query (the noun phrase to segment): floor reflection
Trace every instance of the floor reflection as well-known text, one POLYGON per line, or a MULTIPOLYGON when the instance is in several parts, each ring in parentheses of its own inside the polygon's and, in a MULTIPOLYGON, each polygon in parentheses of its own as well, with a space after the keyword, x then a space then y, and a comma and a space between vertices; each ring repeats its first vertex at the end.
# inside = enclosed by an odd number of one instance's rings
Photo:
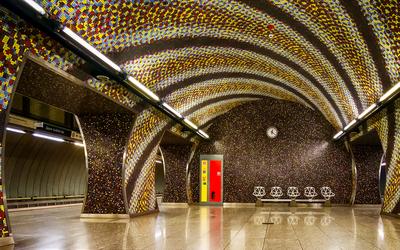
POLYGON ((162 207, 160 213, 129 219, 79 219, 80 207, 73 207, 17 212, 10 214, 17 249, 362 249, 400 249, 400 219, 379 216, 379 207, 350 208, 346 207, 318 208, 293 208, 282 206, 265 207, 261 208, 249 207, 228 208, 195 206, 188 208, 182 208, 162 207))

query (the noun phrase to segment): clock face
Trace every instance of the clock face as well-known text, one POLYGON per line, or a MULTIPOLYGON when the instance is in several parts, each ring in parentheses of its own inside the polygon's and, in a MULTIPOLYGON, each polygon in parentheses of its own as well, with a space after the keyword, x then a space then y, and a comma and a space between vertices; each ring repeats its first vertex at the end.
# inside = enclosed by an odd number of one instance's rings
POLYGON ((269 138, 276 138, 278 134, 278 131, 276 127, 269 127, 267 130, 267 134, 269 138))

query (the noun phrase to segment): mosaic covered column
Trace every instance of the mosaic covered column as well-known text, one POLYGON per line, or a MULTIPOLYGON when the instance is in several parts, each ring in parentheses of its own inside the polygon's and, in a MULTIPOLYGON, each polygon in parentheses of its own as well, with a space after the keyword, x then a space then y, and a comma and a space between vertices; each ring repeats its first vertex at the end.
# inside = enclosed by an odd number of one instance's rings
POLYGON ((88 177, 87 194, 83 208, 83 214, 127 214, 122 178, 123 156, 134 120, 133 114, 122 114, 116 113, 110 114, 94 115, 90 114, 84 115, 79 115, 79 119, 83 136, 86 146, 88 173, 88 177))
POLYGON ((4 153, 5 137, 5 129, 6 111, 0 111, 0 155, 1 159, 0 174, 0 231, 1 229, 0 236, 0 246, 8 245, 14 243, 14 241, 10 230, 9 225, 8 213, 6 203, 5 190, 3 185, 3 181, 4 161, 4 156, 3 151, 4 153))
POLYGON ((400 100, 397 100, 394 105, 388 108, 387 113, 387 124, 388 122, 387 131, 381 131, 383 132, 387 132, 386 134, 382 134, 381 138, 383 142, 386 142, 386 153, 387 173, 387 177, 384 198, 382 213, 387 213, 400 215, 400 100))
POLYGON ((180 202, 184 203, 188 202, 186 187, 186 174, 187 164, 191 154, 192 145, 165 145, 161 147, 163 153, 165 165, 165 186, 163 196, 163 202, 180 202))

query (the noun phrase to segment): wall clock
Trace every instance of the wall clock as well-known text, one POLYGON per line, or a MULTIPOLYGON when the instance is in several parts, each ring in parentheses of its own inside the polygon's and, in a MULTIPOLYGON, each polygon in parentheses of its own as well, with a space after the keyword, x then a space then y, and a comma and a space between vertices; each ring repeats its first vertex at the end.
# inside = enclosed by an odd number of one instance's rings
POLYGON ((267 130, 267 136, 270 138, 276 138, 278 134, 278 131, 276 127, 269 127, 267 130))

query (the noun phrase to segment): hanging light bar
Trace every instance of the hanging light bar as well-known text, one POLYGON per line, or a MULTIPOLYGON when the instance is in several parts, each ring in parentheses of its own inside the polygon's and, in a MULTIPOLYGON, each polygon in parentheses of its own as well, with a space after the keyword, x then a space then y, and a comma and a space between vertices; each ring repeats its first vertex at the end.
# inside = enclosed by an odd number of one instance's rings
POLYGON ((62 32, 81 45, 93 54, 98 58, 115 70, 119 72, 122 72, 121 68, 104 55, 96 49, 91 45, 84 40, 82 38, 67 27, 62 28, 62 32))
POLYGON ((398 93, 399 93, 400 89, 400 82, 398 82, 398 83, 385 93, 379 100, 379 102, 385 102, 389 100, 393 97, 398 93))
POLYGON ((26 134, 26 132, 20 129, 10 128, 12 127, 6 127, 6 130, 9 131, 22 134, 26 134))
POLYGON ((201 136, 207 139, 209 139, 208 133, 207 135, 204 131, 203 131, 199 129, 198 131, 201 136))
POLYGON ((178 117, 182 119, 184 117, 181 114, 169 105, 167 103, 163 102, 161 105, 167 110, 171 113, 178 117))
POLYGON ((336 134, 335 135, 333 138, 335 140, 339 139, 344 133, 343 131, 340 131, 336 134))
MULTIPOLYGON (((131 91, 170 117, 170 118, 188 128, 189 130, 205 139, 209 139, 208 135, 199 129, 196 125, 166 103, 161 103, 161 99, 152 91, 133 77, 126 74, 119 66, 82 38, 77 34, 67 27, 63 26, 58 20, 51 19, 44 9, 37 3, 32 0, 3 0, 1 4, 9 9, 23 18, 28 22, 36 26, 44 32, 52 36, 57 41, 90 64, 96 69, 96 73, 88 72, 94 76, 99 72, 113 80, 125 86, 131 91), (31 15, 33 11, 40 14, 42 16, 35 15, 31 15)), ((42 134, 33 135, 47 139, 54 138, 42 134)), ((55 138, 56 142, 63 139, 55 138)))
POLYGON ((34 9, 34 10, 42 15, 45 15, 46 13, 44 9, 38 4, 35 1, 31 0, 23 0, 24 2, 34 9))
POLYGON ((64 142, 64 140, 60 138, 46 135, 45 134, 37 133, 33 133, 33 136, 41 138, 50 140, 60 142, 64 142))
POLYGON ((134 78, 130 76, 128 76, 128 80, 127 83, 134 88, 144 95, 148 98, 157 103, 160 102, 160 98, 154 93, 144 85, 134 78))
POLYGON ((358 119, 361 120, 370 115, 370 114, 379 106, 375 103, 371 105, 358 116, 358 119))
POLYGON ((337 133, 332 139, 337 140, 341 138, 346 134, 352 131, 352 129, 358 126, 362 123, 372 115, 382 109, 389 104, 391 100, 398 97, 400 93, 400 82, 397 83, 397 84, 390 89, 383 95, 380 97, 378 102, 371 105, 360 114, 358 115, 357 119, 352 120, 349 124, 345 126, 343 130, 337 133))
POLYGON ((183 122, 188 126, 195 130, 198 130, 198 127, 192 122, 186 118, 184 118, 183 122))
POLYGON ((352 120, 346 127, 345 125, 344 129, 345 131, 349 130, 351 127, 357 123, 357 119, 352 120))

